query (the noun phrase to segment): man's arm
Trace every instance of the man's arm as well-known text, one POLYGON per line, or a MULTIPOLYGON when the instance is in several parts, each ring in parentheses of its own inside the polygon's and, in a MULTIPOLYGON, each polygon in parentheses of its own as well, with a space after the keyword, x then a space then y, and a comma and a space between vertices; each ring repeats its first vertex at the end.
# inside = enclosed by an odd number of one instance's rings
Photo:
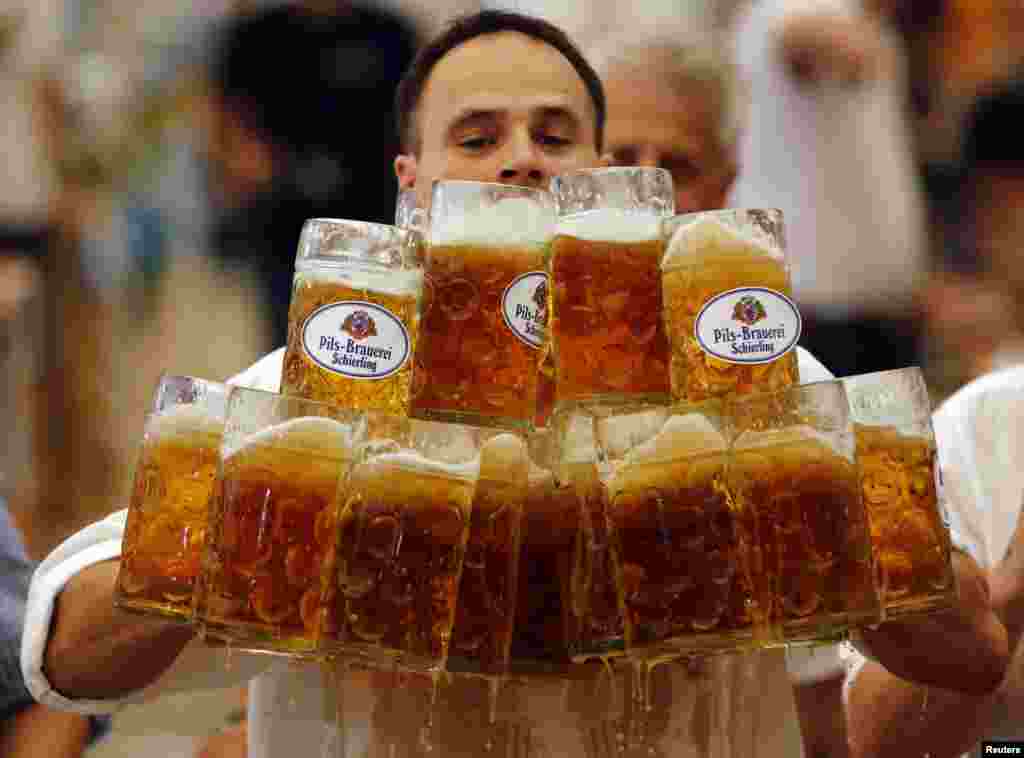
MULTIPOLYGON (((926 754, 936 758, 961 756, 983 737, 991 727, 1002 697, 1002 689, 986 693, 982 688, 975 692, 956 692, 899 677, 876 662, 869 661, 853 680, 845 707, 851 758, 901 758, 909 754, 926 754)), ((990 573, 990 583, 974 562, 962 555, 956 555, 961 602, 969 607, 988 603, 1001 626, 1009 649, 1017 649, 1024 615, 1024 523, 1019 522, 1008 556, 990 573)), ((918 675, 924 680, 941 680, 944 667, 953 668, 973 660, 974 649, 962 647, 964 640, 955 636, 944 646, 933 646, 933 635, 926 629, 922 637, 928 641, 922 650, 913 633, 914 623, 907 621, 887 640, 876 639, 884 627, 874 634, 872 652, 884 651, 889 666, 918 675), (898 645, 905 646, 904 661, 896 660, 898 645), (928 673, 926 659, 930 654, 935 671, 928 673)), ((932 633, 942 628, 941 616, 932 620, 932 633)), ((980 676, 971 684, 982 684, 984 677, 980 676)))
POLYGON ((87 568, 72 578, 58 596, 44 659, 44 671, 52 687, 66 697, 77 699, 101 699, 116 698, 151 684, 174 662, 195 633, 191 626, 121 611, 113 606, 113 596, 119 561, 103 561, 87 568))

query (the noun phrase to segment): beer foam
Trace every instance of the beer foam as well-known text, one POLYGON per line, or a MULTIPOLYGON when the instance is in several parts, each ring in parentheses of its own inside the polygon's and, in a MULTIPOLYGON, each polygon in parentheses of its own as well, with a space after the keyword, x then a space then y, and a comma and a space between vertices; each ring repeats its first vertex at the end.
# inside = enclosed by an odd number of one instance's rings
POLYGON ((553 236, 556 218, 553 207, 538 203, 528 198, 509 198, 493 204, 489 204, 458 214, 445 214, 431 225, 430 242, 434 245, 475 244, 486 246, 523 245, 536 246, 546 244, 553 236))
POLYGON ((341 460, 350 457, 352 442, 352 431, 349 425, 325 417, 298 417, 246 436, 233 445, 225 447, 223 458, 227 459, 250 450, 265 447, 286 448, 341 460))
POLYGON ((194 405, 179 405, 159 412, 152 415, 147 423, 146 436, 154 440, 172 436, 201 435, 219 436, 223 433, 225 420, 201 406, 194 405))
POLYGON ((707 255, 711 252, 717 256, 762 256, 772 258, 779 258, 779 253, 753 237, 745 235, 719 221, 712 216, 700 216, 689 223, 681 225, 672 235, 662 260, 662 266, 681 263, 687 259, 707 255))
POLYGON ((619 243, 644 242, 659 239, 661 234, 661 224, 663 216, 652 211, 633 211, 611 208, 605 208, 567 215, 558 219, 557 234, 584 240, 619 243))
POLYGON ((598 420, 598 432, 602 449, 605 456, 614 460, 623 458, 628 452, 644 442, 649 440, 660 431, 665 424, 669 412, 667 408, 652 408, 646 410, 605 417, 598 420))
POLYGON ((376 476, 382 474, 389 469, 399 469, 436 476, 443 476, 452 478, 471 479, 477 478, 480 464, 479 458, 475 458, 469 461, 461 463, 444 462, 428 458, 417 452, 408 450, 398 452, 386 453, 374 457, 360 466, 362 477, 368 474, 376 476))
POLYGON ((528 475, 528 454, 525 442, 514 434, 503 433, 491 438, 480 449, 479 479, 491 479, 501 481, 514 480, 518 481, 525 480, 528 475))
POLYGON ((422 268, 379 270, 363 267, 333 266, 326 261, 312 261, 296 262, 296 277, 312 285, 341 285, 356 290, 364 290, 395 295, 416 294, 422 289, 423 275, 422 268))
POLYGON ((726 451, 727 442, 724 436, 705 416, 695 413, 685 415, 671 417, 656 435, 632 450, 626 456, 622 464, 628 466, 683 459, 704 453, 726 451))

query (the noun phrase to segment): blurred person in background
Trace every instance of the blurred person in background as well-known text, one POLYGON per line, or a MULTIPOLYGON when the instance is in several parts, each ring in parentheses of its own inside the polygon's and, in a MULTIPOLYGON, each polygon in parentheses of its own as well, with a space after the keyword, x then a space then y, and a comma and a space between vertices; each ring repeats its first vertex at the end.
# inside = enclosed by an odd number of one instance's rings
POLYGON ((740 100, 734 67, 713 40, 684 42, 674 39, 639 39, 624 37, 597 46, 591 57, 605 84, 608 107, 605 152, 611 165, 660 167, 672 174, 676 195, 677 214, 722 208, 736 175, 736 146, 740 116, 740 100))
POLYGON ((914 364, 920 336, 919 293, 930 264, 924 202, 915 165, 908 121, 905 41, 930 25, 941 9, 941 1, 879 0, 819 0, 798 3, 787 0, 758 0, 736 25, 735 53, 750 96, 749 126, 739 138, 739 175, 730 198, 730 205, 780 207, 785 213, 795 295, 805 319, 802 342, 839 375, 863 373, 914 364))
POLYGON ((400 148, 394 130, 393 92, 416 50, 417 34, 408 21, 377 6, 363 6, 341 1, 281 5, 232 17, 220 34, 212 64, 209 133, 211 196, 214 210, 212 250, 226 264, 256 271, 275 345, 285 343, 295 251, 302 223, 313 216, 391 223, 397 187, 391 165, 400 148))

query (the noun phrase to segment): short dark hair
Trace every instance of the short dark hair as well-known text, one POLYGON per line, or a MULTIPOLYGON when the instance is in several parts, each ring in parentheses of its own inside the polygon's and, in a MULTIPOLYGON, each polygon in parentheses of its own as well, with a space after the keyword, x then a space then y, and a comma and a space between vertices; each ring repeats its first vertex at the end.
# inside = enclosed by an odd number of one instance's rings
POLYGON ((599 75, 566 33, 554 25, 540 18, 504 11, 486 10, 457 18, 436 38, 420 50, 398 86, 395 101, 398 135, 404 150, 418 151, 418 138, 416 134, 415 113, 430 74, 439 61, 452 50, 466 42, 481 36, 503 32, 516 32, 549 45, 557 50, 568 60, 582 80, 593 103, 595 114, 595 140, 599 151, 602 145, 606 110, 605 94, 599 75))

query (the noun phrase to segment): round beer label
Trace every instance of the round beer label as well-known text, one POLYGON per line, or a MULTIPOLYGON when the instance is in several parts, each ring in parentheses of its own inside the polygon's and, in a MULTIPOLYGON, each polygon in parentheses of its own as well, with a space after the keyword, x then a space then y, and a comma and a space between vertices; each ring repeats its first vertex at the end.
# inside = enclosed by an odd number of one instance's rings
POLYGON ((376 304, 363 301, 342 301, 322 306, 308 316, 303 326, 302 343, 306 355, 320 367, 331 372, 355 379, 383 379, 395 373, 407 362, 410 351, 410 338, 404 323, 388 310, 376 304))
POLYGON ((794 348, 801 334, 802 324, 800 313, 795 303, 785 295, 772 289, 752 287, 733 289, 720 294, 705 303, 694 322, 695 338, 704 351, 716 358, 733 364, 764 364, 778 359, 794 348))
POLYGON ((546 339, 548 278, 546 272, 532 271, 516 277, 505 290, 502 299, 502 307, 504 320, 509 329, 523 342, 534 348, 540 348, 546 339))

